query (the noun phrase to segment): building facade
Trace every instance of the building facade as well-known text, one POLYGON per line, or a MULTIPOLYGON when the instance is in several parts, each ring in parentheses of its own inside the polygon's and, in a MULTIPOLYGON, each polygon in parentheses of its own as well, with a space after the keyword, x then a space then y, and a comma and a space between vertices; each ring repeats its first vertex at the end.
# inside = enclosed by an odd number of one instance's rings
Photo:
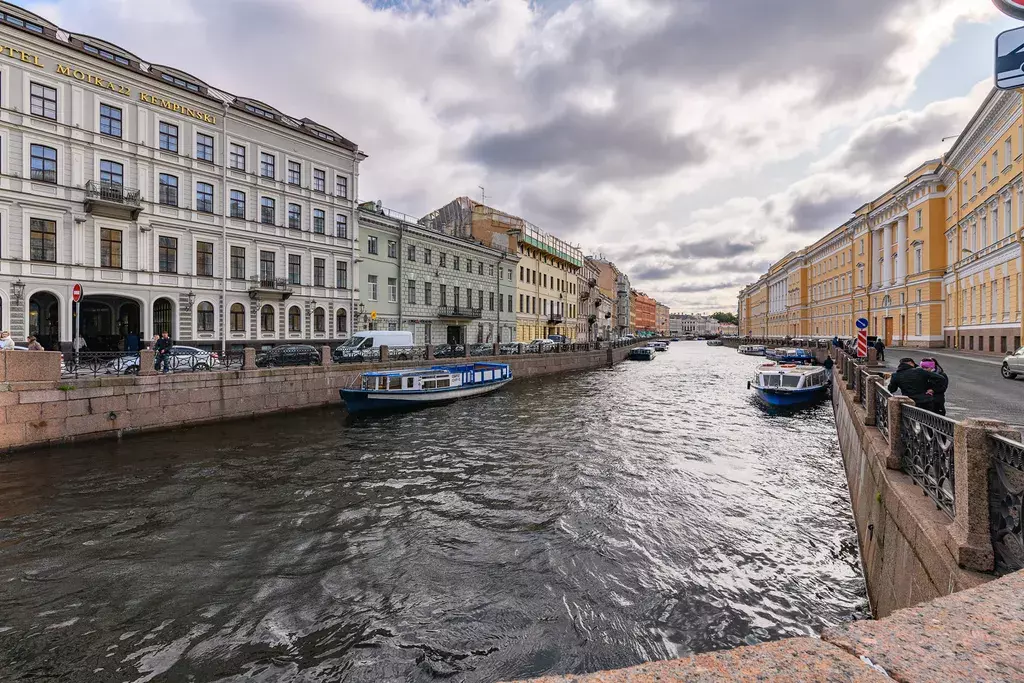
POLYGON ((634 291, 633 294, 632 304, 634 309, 633 330, 636 332, 655 332, 657 319, 656 316, 656 301, 652 298, 641 292, 634 291))
POLYGON ((669 307, 663 304, 656 302, 656 331, 661 336, 667 336, 669 333, 669 321, 670 311, 669 307))
POLYGON ((0 60, 0 220, 5 238, 0 245, 0 319, 17 340, 33 334, 48 348, 68 348, 76 328, 92 350, 117 350, 131 331, 147 337, 166 330, 178 341, 208 348, 272 345, 284 341, 327 343, 348 337, 357 293, 337 273, 352 273, 359 228, 352 199, 358 191, 359 162, 366 156, 349 140, 310 119, 291 117, 260 101, 227 93, 173 67, 153 64, 102 40, 69 32, 5 2, 0 33, 6 46, 0 60), (75 282, 84 288, 80 317, 75 313, 70 296, 75 282))

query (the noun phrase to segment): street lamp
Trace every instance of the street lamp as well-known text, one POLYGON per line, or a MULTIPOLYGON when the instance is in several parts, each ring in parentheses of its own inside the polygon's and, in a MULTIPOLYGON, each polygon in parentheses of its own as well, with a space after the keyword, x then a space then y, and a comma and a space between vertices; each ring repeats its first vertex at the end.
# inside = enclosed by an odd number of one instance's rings
POLYGON ((12 283, 11 288, 12 303, 15 305, 19 305, 23 303, 24 297, 25 283, 19 278, 18 280, 12 283))
POLYGON ((196 299, 196 295, 194 291, 190 290, 187 295, 187 308, 184 310, 190 310, 194 304, 196 299))

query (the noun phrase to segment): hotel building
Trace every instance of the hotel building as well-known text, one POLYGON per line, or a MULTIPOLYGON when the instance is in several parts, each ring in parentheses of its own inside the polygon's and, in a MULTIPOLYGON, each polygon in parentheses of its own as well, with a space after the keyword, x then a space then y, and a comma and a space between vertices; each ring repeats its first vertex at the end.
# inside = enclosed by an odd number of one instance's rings
POLYGON ((359 162, 365 157, 356 144, 313 120, 290 116, 261 101, 228 93, 174 67, 152 64, 113 44, 67 31, 16 6, 0 2, 0 230, 0 320, 18 341, 34 334, 47 348, 69 347, 77 325, 91 350, 116 350, 130 331, 147 337, 167 329, 175 340, 208 348, 271 344, 285 340, 324 343, 345 338, 351 330, 351 312, 358 294, 340 274, 351 273, 359 228, 352 199, 358 192, 359 162), (80 320, 76 320, 71 298, 75 282, 84 288, 80 320))

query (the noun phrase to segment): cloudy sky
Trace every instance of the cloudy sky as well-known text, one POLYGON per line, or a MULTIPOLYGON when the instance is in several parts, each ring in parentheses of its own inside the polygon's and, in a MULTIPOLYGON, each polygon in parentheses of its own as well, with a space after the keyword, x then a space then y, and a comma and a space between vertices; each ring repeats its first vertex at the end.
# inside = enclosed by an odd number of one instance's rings
POLYGON ((154 63, 172 64, 222 89, 265 101, 289 114, 317 119, 358 143, 370 157, 362 166, 360 196, 419 217, 460 195, 479 197, 483 185, 490 204, 521 216, 592 253, 602 253, 626 269, 635 285, 680 311, 734 310, 737 290, 763 272, 771 261, 814 240, 847 219, 851 211, 949 144, 940 139, 960 132, 991 84, 993 39, 1011 24, 985 0, 348 0, 22 0, 18 2, 70 30, 103 37, 154 63))

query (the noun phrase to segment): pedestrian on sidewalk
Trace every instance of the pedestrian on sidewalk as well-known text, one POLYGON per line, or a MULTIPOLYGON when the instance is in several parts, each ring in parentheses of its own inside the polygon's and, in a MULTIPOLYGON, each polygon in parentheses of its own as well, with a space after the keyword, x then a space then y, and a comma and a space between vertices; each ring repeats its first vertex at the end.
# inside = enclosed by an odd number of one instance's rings
POLYGON ((26 348, 30 351, 43 351, 44 347, 39 343, 35 336, 30 336, 27 340, 27 344, 26 348))
POLYGON ((935 394, 946 391, 947 380, 944 376, 917 366, 914 360, 910 358, 901 358, 897 370, 891 377, 887 389, 894 394, 900 390, 903 395, 912 399, 917 407, 934 412, 934 406, 935 394))
POLYGON ((876 339, 874 346, 877 353, 877 360, 880 362, 884 362, 885 358, 885 354, 884 354, 886 346, 880 337, 876 339))
POLYGON ((920 367, 924 369, 938 374, 945 379, 945 388, 935 391, 933 397, 932 406, 933 412, 944 416, 946 415, 945 402, 945 395, 948 388, 948 377, 938 362, 936 358, 926 358, 921 361, 920 367))
POLYGON ((157 340, 155 346, 157 354, 157 365, 162 371, 165 374, 169 372, 170 353, 173 343, 167 331, 163 331, 162 335, 157 340))

